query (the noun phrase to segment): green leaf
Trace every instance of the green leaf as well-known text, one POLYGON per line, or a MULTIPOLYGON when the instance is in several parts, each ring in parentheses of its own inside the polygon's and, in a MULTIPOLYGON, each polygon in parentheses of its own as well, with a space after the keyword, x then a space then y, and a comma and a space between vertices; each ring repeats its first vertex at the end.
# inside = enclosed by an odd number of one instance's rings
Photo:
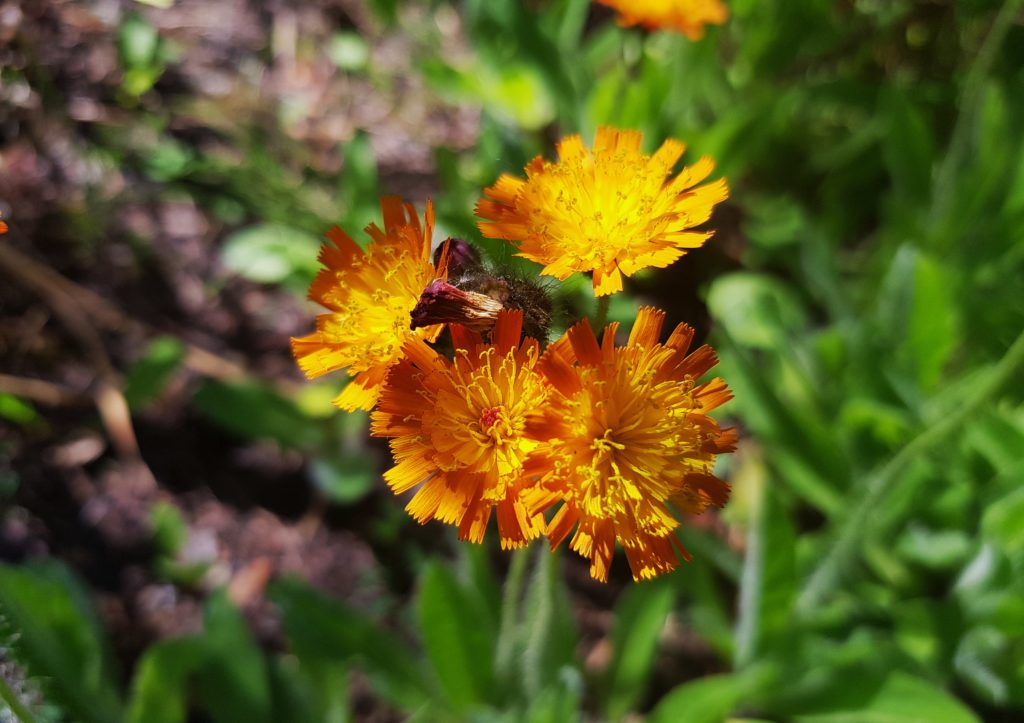
POLYGON ((545 687, 538 693, 529 697, 529 702, 524 719, 530 723, 570 723, 583 720, 581 706, 584 689, 584 682, 578 670, 572 666, 560 669, 557 675, 547 681, 545 687))
POLYGON ((335 457, 317 457, 310 462, 310 474, 315 484, 331 501, 341 504, 352 504, 362 499, 373 490, 380 477, 379 467, 376 459, 367 452, 361 455, 341 454, 335 457))
POLYGON ((4 393, 0 393, 0 418, 6 419, 22 426, 27 426, 39 421, 40 417, 33 405, 29 402, 11 394, 4 393))
POLYGON ((456 708, 464 710, 491 700, 495 694, 493 662, 496 638, 492 617, 478 604, 479 599, 466 594, 452 575, 437 563, 428 566, 422 575, 417 603, 417 615, 424 646, 449 699, 456 708))
POLYGON ((132 685, 132 691, 127 719, 128 723, 184 723, 187 716, 188 688, 189 679, 201 670, 207 660, 207 650, 204 641, 196 636, 159 642, 148 648, 138 664, 132 685))
POLYGON ((571 669, 575 662, 575 652, 578 641, 575 622, 563 579, 559 572, 558 558, 544 546, 539 546, 537 552, 537 562, 527 593, 524 606, 524 647, 521 659, 522 667, 521 675, 526 695, 532 699, 559 677, 563 670, 571 669))
POLYGON ((938 721, 945 723, 979 723, 979 719, 958 700, 940 688, 927 681, 902 672, 893 672, 882 684, 870 699, 864 702, 863 707, 847 708, 825 713, 797 717, 798 723, 934 723, 938 721))
MULTIPOLYGON (((375 219, 379 209, 379 183, 377 161, 369 135, 361 129, 345 146, 343 151, 344 165, 339 181, 339 200, 344 214, 342 226, 347 229, 362 228, 375 219)), ((363 235, 351 234, 358 243, 363 243, 363 235)))
POLYGON ((319 448, 324 441, 325 430, 320 423, 304 415, 292 401, 282 396, 266 384, 252 380, 229 383, 211 380, 202 384, 192 400, 198 409, 222 427, 245 438, 274 440, 286 447, 305 449, 319 448))
POLYGON ((987 507, 982 518, 982 529, 985 536, 1002 547, 1007 553, 1020 553, 1024 548, 1024 486, 1011 492, 987 507))
POLYGON ((708 308, 715 320, 723 324, 738 343, 747 347, 772 349, 788 343, 789 334, 803 328, 806 323, 806 315, 801 305, 789 288, 771 277, 747 272, 735 272, 718 277, 712 284, 707 295, 708 308))
POLYGON ((747 678, 739 675, 721 675, 705 677, 688 682, 673 689, 656 706, 648 718, 649 723, 721 723, 725 721, 746 696, 748 687, 747 678))
POLYGON ((141 68, 150 68, 157 62, 160 42, 160 38, 156 28, 142 16, 136 13, 130 13, 124 19, 120 25, 118 37, 118 47, 120 59, 123 66, 128 69, 141 68))
POLYGON ((909 320, 907 343, 915 361, 919 380, 923 389, 932 389, 937 385, 946 364, 955 348, 959 324, 958 311, 955 305, 955 295, 950 293, 954 285, 954 278, 938 261, 926 256, 918 258, 913 278, 914 290, 914 300, 909 320))
POLYGON ((877 313, 887 339, 896 347, 895 359, 908 374, 914 374, 922 389, 931 389, 936 385, 958 339, 959 319, 954 295, 950 291, 956 277, 939 262, 909 245, 905 245, 895 254, 879 294, 877 313))
POLYGON ((188 527, 179 509, 173 504, 161 501, 155 504, 150 513, 150 521, 154 546, 162 554, 172 556, 177 555, 187 541, 188 527))
POLYGON ((221 261, 226 269, 254 282, 270 284, 285 284, 297 292, 303 292, 317 272, 320 240, 314 236, 298 229, 275 223, 265 223, 237 231, 226 240, 221 250, 221 261))
POLYGON ((139 410, 147 403, 160 395, 175 372, 181 366, 185 353, 184 345, 177 339, 169 336, 162 336, 153 340, 128 372, 125 379, 124 396, 131 410, 139 410))
POLYGON ((908 207, 907 198, 921 204, 929 198, 935 154, 934 143, 930 129, 923 114, 910 100, 905 90, 890 87, 883 93, 880 113, 886 120, 886 131, 883 135, 883 150, 886 164, 895 186, 904 198, 901 207, 908 207))
POLYGON ((344 604, 325 597, 298 581, 281 581, 274 584, 270 595, 280 608, 290 646, 303 667, 321 668, 342 663, 355 663, 364 668, 375 690, 387 700, 400 705, 405 710, 416 709, 434 697, 430 679, 425 675, 420 657, 400 639, 344 604))
POLYGON ((271 720, 270 684, 265 657, 253 640, 243 617, 220 590, 206 602, 204 634, 159 642, 148 649, 139 664, 134 678, 128 721, 133 723, 181 723, 186 720, 191 693, 194 688, 205 712, 216 722, 249 721, 256 723, 271 720))
POLYGON ((896 551, 906 560, 917 563, 934 570, 947 570, 960 567, 970 555, 974 547, 971 538, 962 531, 953 529, 931 530, 919 524, 911 524, 900 536, 896 544, 896 551))
POLYGON ((327 55, 333 63, 343 70, 358 71, 365 69, 370 57, 370 50, 366 40, 359 34, 352 32, 337 32, 331 38, 326 49, 327 55))
POLYGON ((654 664, 659 637, 672 606, 674 597, 673 586, 664 580, 657 580, 628 587, 615 607, 615 617, 612 632, 612 645, 613 653, 604 703, 605 717, 611 720, 619 720, 638 703, 644 694, 648 676, 654 664))
POLYGON ((0 565, 0 624, 13 636, 13 656, 31 677, 45 679, 44 689, 77 719, 89 723, 114 723, 122 719, 122 705, 105 636, 85 590, 66 568, 53 563, 40 563, 20 568, 0 565))
POLYGON ((266 661, 262 652, 250 635, 247 625, 239 610, 229 600, 222 590, 207 601, 204 618, 205 626, 204 642, 207 650, 206 664, 197 680, 199 692, 212 718, 219 723, 234 723, 240 721, 251 723, 269 722, 271 709, 266 661))
POLYGON ((753 523, 748 531, 747 548, 740 585, 739 615, 736 634, 737 644, 736 661, 737 667, 747 667, 767 651, 784 650, 792 647, 794 634, 792 623, 792 612, 797 586, 795 562, 795 535, 786 510, 779 501, 763 475, 749 477, 755 502, 753 523))

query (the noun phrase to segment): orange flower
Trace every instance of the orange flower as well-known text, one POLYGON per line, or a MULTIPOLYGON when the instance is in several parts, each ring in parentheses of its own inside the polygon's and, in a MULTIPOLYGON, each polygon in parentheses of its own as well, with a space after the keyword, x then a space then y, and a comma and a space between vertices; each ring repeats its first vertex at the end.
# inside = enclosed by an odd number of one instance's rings
POLYGON ((698 40, 703 37, 705 24, 721 25, 729 18, 728 10, 720 0, 595 0, 599 3, 616 9, 619 13, 618 23, 624 26, 641 25, 651 30, 662 29, 677 31, 686 35, 692 40, 698 40))
POLYGON ((421 524, 433 519, 459 526, 459 538, 479 543, 483 538, 492 508, 496 508, 502 548, 519 548, 542 533, 543 517, 529 514, 519 496, 530 478, 537 474, 530 456, 546 436, 541 413, 547 402, 549 387, 536 368, 539 354, 537 341, 528 337, 521 342, 522 311, 500 311, 492 334, 493 344, 484 344, 480 336, 460 325, 450 326, 456 352, 452 362, 416 337, 405 342, 403 359, 390 373, 371 422, 371 434, 389 438, 396 465, 385 473, 385 480, 396 495, 420 486, 405 509, 421 524))
POLYGON ((2 213, 0 213, 0 235, 7 233, 9 229, 8 225, 2 221, 2 213))
POLYGON ((709 220, 714 206, 729 197, 725 179, 698 186, 712 171, 715 163, 706 156, 668 181, 686 146, 668 139, 652 157, 640 152, 642 133, 599 127, 593 150, 587 149, 578 135, 569 136, 558 143, 559 162, 551 163, 538 156, 526 166, 527 180, 503 174, 477 204, 477 215, 486 221, 478 225, 484 236, 515 241, 520 255, 545 265, 541 273, 563 280, 575 272, 593 271, 594 294, 600 296, 622 291, 622 274, 629 276, 646 267, 666 267, 691 249, 702 246, 712 233, 689 230, 709 220))
POLYGON ((371 223, 365 230, 373 239, 364 252, 341 228, 334 227, 327 235, 331 243, 322 247, 319 259, 323 267, 310 287, 309 298, 331 311, 316 318, 316 331, 309 335, 292 339, 293 354, 305 374, 311 379, 344 368, 354 377, 335 400, 335 404, 345 410, 371 409, 376 401, 389 369, 401 359, 403 345, 412 338, 436 339, 444 325, 434 325, 411 331, 410 315, 423 290, 438 274, 429 256, 435 216, 428 200, 423 227, 412 204, 405 204, 397 197, 381 198, 384 230, 371 223))
POLYGON ((524 498, 533 513, 564 501, 545 529, 553 549, 575 528, 570 547, 591 560, 591 576, 606 581, 617 539, 624 549, 635 580, 651 578, 678 566, 677 552, 688 557, 674 532, 680 524, 669 503, 682 512, 701 513, 710 505, 724 506, 730 487, 711 473, 716 455, 734 449, 735 430, 723 430, 706 414, 732 397, 721 378, 698 385, 697 380, 718 362, 714 351, 706 345, 687 355, 693 335, 693 329, 681 323, 663 345, 658 341, 665 313, 647 307, 640 310, 626 346, 615 347, 616 324, 607 326, 600 345, 586 320, 572 327, 560 340, 549 347, 538 366, 559 393, 551 395, 541 425, 556 439, 544 452, 550 472, 524 498))

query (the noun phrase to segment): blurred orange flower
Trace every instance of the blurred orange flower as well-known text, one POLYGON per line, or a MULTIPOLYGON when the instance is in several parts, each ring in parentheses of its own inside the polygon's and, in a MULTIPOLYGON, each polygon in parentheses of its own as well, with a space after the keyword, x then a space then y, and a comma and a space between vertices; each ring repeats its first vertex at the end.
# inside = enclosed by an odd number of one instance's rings
POLYGON ((2 214, 0 214, 0 234, 4 234, 8 232, 9 228, 7 224, 2 220, 2 214))
POLYGON ((557 441, 545 447, 545 462, 536 461, 539 470, 545 465, 551 469, 524 497, 531 512, 539 512, 564 501, 545 528, 553 549, 575 529, 570 547, 591 560, 590 573, 596 579, 606 581, 617 540, 624 548, 634 579, 649 579, 677 567, 677 553, 688 556, 674 532, 680 523, 668 504, 682 512, 701 513, 710 505, 723 506, 729 497, 729 486, 711 473, 716 455, 734 450, 736 431, 722 428, 706 414, 732 397, 723 380, 716 378, 700 385, 696 381, 718 362, 714 351, 706 345, 688 354, 693 329, 681 323, 664 344, 658 342, 665 312, 641 308, 626 345, 615 347, 616 324, 606 327, 600 345, 585 319, 548 348, 537 366, 559 393, 550 395, 541 425, 557 441))
POLYGON ((725 179, 698 186, 712 171, 715 163, 705 156, 671 180, 667 180, 686 147, 676 140, 667 140, 652 157, 640 152, 641 132, 600 127, 592 150, 585 148, 579 135, 568 136, 558 144, 559 162, 551 163, 538 156, 526 166, 527 180, 503 174, 476 205, 482 235, 514 241, 521 256, 545 265, 542 273, 562 280, 575 272, 593 271, 594 292, 600 296, 622 291, 622 274, 629 276, 646 267, 666 267, 690 250, 701 246, 713 233, 688 230, 708 221, 714 206, 729 196, 725 179))
POLYGON ((718 25, 723 24, 729 17, 728 8, 719 0, 595 0, 599 3, 613 8, 619 12, 618 23, 624 26, 641 25, 649 29, 666 29, 683 33, 693 40, 698 40, 703 37, 705 25, 711 24, 718 25))
POLYGON ((341 228, 335 227, 326 234, 331 243, 323 245, 319 258, 323 266, 310 287, 309 297, 330 311, 317 317, 315 333, 292 339, 293 354, 304 373, 310 379, 344 368, 354 377, 335 400, 335 404, 345 410, 371 409, 376 402, 389 369, 402 358, 403 343, 413 338, 436 339, 444 325, 434 325, 411 331, 410 314, 425 287, 434 279, 437 273, 431 261, 431 240, 434 224, 433 205, 428 201, 422 226, 413 206, 396 197, 386 197, 381 200, 384 230, 372 224, 365 229, 373 240, 364 251, 341 228))
POLYGON ((496 508, 499 535, 503 549, 521 547, 542 533, 543 517, 529 514, 520 497, 524 484, 538 474, 530 457, 546 435, 541 414, 547 403, 549 387, 536 367, 539 355, 538 342, 530 337, 520 342, 523 315, 519 310, 499 312, 490 344, 484 344, 480 336, 460 325, 450 325, 456 354, 453 362, 440 355, 420 339, 409 339, 404 346, 404 359, 392 369, 372 419, 371 434, 389 438, 396 465, 385 473, 385 480, 396 495, 420 486, 405 509, 421 524, 433 519, 459 526, 459 538, 478 543, 483 539, 492 508, 496 508))

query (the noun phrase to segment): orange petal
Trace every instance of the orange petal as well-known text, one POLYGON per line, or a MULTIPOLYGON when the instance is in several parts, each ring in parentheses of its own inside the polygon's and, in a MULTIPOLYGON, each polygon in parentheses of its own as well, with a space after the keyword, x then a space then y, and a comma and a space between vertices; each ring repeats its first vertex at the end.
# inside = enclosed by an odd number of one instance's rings
POLYGON ((623 290, 622 276, 617 266, 613 266, 609 268, 596 267, 593 272, 593 283, 595 296, 603 296, 619 292, 623 290))
POLYGON ((583 319, 568 330, 568 337, 577 360, 584 365, 595 366, 601 363, 602 355, 595 336, 587 319, 583 319))
POLYGON ((430 476, 437 472, 437 466, 425 455, 403 459, 393 467, 385 472, 384 478, 390 489, 396 494, 401 494, 430 478, 430 476))
POLYGON ((372 409, 378 398, 389 367, 378 365, 356 375, 333 401, 335 405, 344 410, 349 411, 361 410, 368 411, 372 409))
POLYGON ((633 325, 627 344, 631 346, 638 345, 649 348, 658 344, 663 323, 666 316, 665 312, 652 307, 642 307, 638 312, 636 320, 633 325))
POLYGON ((518 309, 514 310, 504 309, 498 313, 496 324, 492 334, 492 341, 499 355, 504 356, 512 349, 519 345, 523 322, 523 311, 518 309))

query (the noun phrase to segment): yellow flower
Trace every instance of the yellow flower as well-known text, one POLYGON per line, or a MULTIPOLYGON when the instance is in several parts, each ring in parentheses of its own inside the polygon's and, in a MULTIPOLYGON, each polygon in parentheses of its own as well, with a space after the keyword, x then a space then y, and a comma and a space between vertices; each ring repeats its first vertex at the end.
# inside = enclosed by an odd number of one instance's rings
POLYGON ((484 344, 479 335, 458 324, 450 327, 456 352, 454 362, 439 354, 418 338, 405 342, 405 359, 393 368, 372 418, 371 431, 374 436, 391 438, 390 444, 396 463, 385 475, 385 480, 396 495, 420 486, 405 509, 421 524, 433 519, 458 526, 460 539, 481 543, 492 509, 496 508, 502 548, 521 547, 542 533, 543 517, 529 513, 520 498, 523 487, 538 473, 530 456, 546 436, 541 412, 547 401, 549 386, 536 368, 539 354, 537 341, 528 337, 521 342, 522 311, 500 311, 492 335, 493 344, 484 344))
POLYGON ((618 23, 624 26, 641 25, 649 29, 665 29, 684 33, 692 40, 698 40, 704 36, 704 26, 708 24, 721 25, 728 19, 729 12, 721 0, 596 0, 596 2, 616 9, 619 13, 618 23))
POLYGON ((310 287, 309 297, 330 311, 317 317, 316 331, 309 335, 292 339, 293 354, 304 373, 311 379, 344 368, 354 377, 335 400, 335 404, 345 410, 371 409, 376 401, 389 369, 401 359, 403 343, 413 338, 436 339, 444 325, 429 326, 414 331, 410 330, 410 314, 425 287, 436 277, 430 254, 434 217, 432 205, 427 202, 423 227, 412 204, 405 204, 397 197, 381 198, 384 230, 371 223, 365 230, 373 240, 364 251, 341 229, 335 226, 327 235, 331 243, 323 245, 319 258, 323 266, 310 287))
POLYGON ((477 215, 488 221, 478 224, 483 235, 517 242, 519 255, 545 265, 542 273, 563 280, 573 273, 592 270, 595 295, 602 296, 622 290, 622 274, 629 276, 646 267, 666 267, 690 250, 701 246, 712 233, 689 230, 708 220, 714 206, 729 196, 725 179, 698 186, 712 171, 715 163, 706 156, 668 181, 686 146, 675 140, 667 140, 652 157, 640 152, 641 132, 602 127, 598 129, 593 150, 585 148, 579 135, 568 136, 558 145, 559 161, 553 164, 538 156, 525 168, 527 180, 503 174, 477 204, 477 215))
POLYGON ((539 469, 546 465, 552 470, 523 497, 532 513, 564 501, 545 528, 553 549, 575 528, 570 547, 591 560, 591 576, 606 581, 617 539, 624 549, 635 580, 651 578, 677 567, 677 553, 689 557, 674 533, 680 522, 667 502, 681 512, 700 513, 710 505, 725 505, 730 487, 711 473, 716 454, 732 450, 736 439, 734 429, 723 430, 706 413, 732 397, 721 378, 698 385, 697 380, 718 362, 714 351, 706 345, 687 355, 693 335, 691 328, 681 323, 663 345, 658 341, 665 313, 649 308, 641 309, 625 347, 615 347, 615 323, 606 328, 600 345, 586 320, 572 327, 560 340, 549 347, 538 365, 558 393, 551 394, 542 424, 556 440, 545 447, 545 461, 535 460, 539 469))

